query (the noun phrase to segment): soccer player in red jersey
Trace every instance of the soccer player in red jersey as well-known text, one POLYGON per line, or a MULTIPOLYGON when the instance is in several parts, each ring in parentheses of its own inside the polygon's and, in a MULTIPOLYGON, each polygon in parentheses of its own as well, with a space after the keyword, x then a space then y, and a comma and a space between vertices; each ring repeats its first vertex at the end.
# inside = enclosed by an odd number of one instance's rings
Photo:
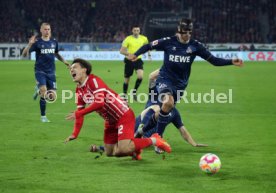
POLYGON ((70 71, 73 81, 77 83, 76 93, 78 101, 77 104, 77 110, 66 117, 67 120, 75 120, 73 132, 64 142, 68 142, 77 138, 82 127, 85 115, 95 111, 105 120, 104 128, 104 137, 105 151, 107 156, 133 156, 134 159, 141 159, 141 150, 152 145, 156 146, 161 149, 169 153, 172 151, 170 145, 157 134, 153 134, 150 138, 134 138, 135 116, 133 112, 121 98, 119 95, 112 90, 104 83, 102 79, 97 76, 90 74, 92 69, 91 64, 85 60, 79 58, 74 60, 70 71))

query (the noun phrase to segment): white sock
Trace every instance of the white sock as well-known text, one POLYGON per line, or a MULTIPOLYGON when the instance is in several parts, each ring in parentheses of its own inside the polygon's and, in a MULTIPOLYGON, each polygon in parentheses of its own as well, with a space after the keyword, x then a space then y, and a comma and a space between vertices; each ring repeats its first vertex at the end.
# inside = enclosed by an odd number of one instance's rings
POLYGON ((156 138, 151 137, 150 139, 152 140, 152 144, 155 145, 156 145, 156 138))

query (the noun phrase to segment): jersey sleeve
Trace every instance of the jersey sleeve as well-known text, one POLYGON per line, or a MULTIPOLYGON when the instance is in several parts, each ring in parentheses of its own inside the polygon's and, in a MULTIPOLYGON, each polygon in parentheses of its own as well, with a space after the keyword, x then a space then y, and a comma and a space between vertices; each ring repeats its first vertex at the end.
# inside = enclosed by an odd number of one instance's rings
POLYGON ((129 38, 127 37, 122 43, 122 47, 124 47, 128 48, 129 44, 129 38))
POLYGON ((183 124, 179 111, 176 109, 175 108, 173 114, 174 112, 174 119, 173 117, 172 122, 177 129, 181 128, 183 125, 183 124))
POLYGON ((77 97, 77 109, 79 110, 85 108, 86 103, 84 101, 81 95, 76 91, 77 97))
POLYGON ((151 50, 155 49, 156 50, 160 51, 164 50, 166 43, 170 38, 171 37, 166 37, 164 38, 152 41, 150 44, 151 50))
POLYGON ((148 44, 144 45, 133 54, 136 56, 138 56, 147 52, 147 51, 155 49, 159 51, 164 51, 167 40, 168 40, 171 38, 169 37, 165 38, 164 38, 156 40, 148 44))
POLYGON ((201 43, 197 41, 196 43, 197 49, 197 50, 196 54, 205 60, 209 61, 208 60, 212 55, 210 51, 201 43))
POLYGON ((197 50, 196 55, 200 56, 200 57, 209 62, 215 66, 219 66, 232 65, 232 60, 228 59, 219 58, 214 56, 202 43, 198 42, 197 43, 197 50))

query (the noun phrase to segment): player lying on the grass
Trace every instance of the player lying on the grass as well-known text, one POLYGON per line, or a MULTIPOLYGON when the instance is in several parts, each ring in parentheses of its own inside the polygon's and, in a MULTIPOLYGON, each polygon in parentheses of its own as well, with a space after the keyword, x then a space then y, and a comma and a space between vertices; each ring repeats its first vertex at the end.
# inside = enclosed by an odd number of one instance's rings
POLYGON ((76 111, 69 114, 66 118, 68 120, 75 120, 73 132, 65 141, 66 143, 77 138, 82 127, 85 115, 95 111, 105 120, 104 138, 105 150, 107 156, 133 156, 134 159, 141 159, 141 151, 142 149, 153 145, 169 153, 172 151, 170 145, 157 134, 153 134, 150 138, 136 139, 134 137, 135 116, 133 112, 121 98, 119 95, 112 90, 97 76, 90 74, 92 69, 91 64, 85 60, 79 58, 74 60, 70 71, 73 81, 77 83, 76 93, 78 99, 76 111), (89 105, 85 108, 86 103, 89 105))
MULTIPOLYGON (((158 105, 152 105, 144 110, 136 119, 135 130, 135 137, 145 137, 147 138, 154 133, 156 133, 156 126, 158 117, 160 110, 160 106, 158 105)), ((169 120, 166 127, 171 123, 173 123, 175 127, 179 130, 180 134, 183 138, 185 140, 190 144, 195 147, 204 147, 209 145, 203 144, 199 144, 195 142, 190 134, 183 124, 179 111, 175 108, 174 108, 169 115, 169 120)), ((162 136, 164 132, 163 132, 161 136, 162 136)))
MULTIPOLYGON (((140 137, 142 136, 147 138, 151 136, 152 134, 156 132, 156 126, 157 120, 160 110, 157 99, 156 83, 155 82, 157 77, 159 73, 159 69, 156 70, 150 73, 149 78, 149 98, 146 105, 145 110, 136 118, 135 127, 135 137, 141 138, 140 137)), ((198 144, 194 141, 192 137, 188 131, 184 126, 180 115, 177 109, 175 107, 169 115, 169 120, 167 126, 169 123, 173 123, 178 130, 179 128, 179 131, 184 140, 185 140, 190 144, 195 147, 204 147, 209 145, 203 144, 198 144)), ((91 145, 91 147, 90 151, 93 152, 104 151, 104 147, 102 146, 91 145)), ((161 152, 163 151, 158 148, 154 148, 157 153, 163 153, 161 152)), ((163 134, 162 132, 161 137, 163 134)))
MULTIPOLYGON (((136 118, 135 127, 135 138, 149 138, 154 132, 155 134, 157 129, 156 126, 158 117, 160 110, 160 106, 158 105, 152 105, 147 108, 136 118)), ((190 144, 195 147, 206 147, 209 145, 205 144, 199 144, 194 141, 191 135, 188 131, 183 124, 181 117, 177 109, 175 108, 174 108, 169 115, 169 120, 167 124, 173 123, 174 125, 179 131, 182 138, 190 144)), ((92 145, 90 151, 93 152, 104 151, 104 147, 100 146, 92 145)), ((155 147, 155 152, 158 153, 162 153, 164 152, 157 147, 155 147)))

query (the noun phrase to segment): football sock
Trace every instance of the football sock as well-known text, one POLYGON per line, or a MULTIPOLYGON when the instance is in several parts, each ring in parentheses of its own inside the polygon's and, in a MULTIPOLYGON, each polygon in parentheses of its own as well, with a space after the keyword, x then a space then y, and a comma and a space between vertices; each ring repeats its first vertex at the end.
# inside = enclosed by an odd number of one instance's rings
POLYGON ((146 132, 152 129, 156 126, 157 122, 155 118, 155 114, 152 114, 148 122, 144 125, 143 130, 143 132, 146 132))
POLYGON ((154 116, 155 112, 154 110, 150 108, 144 116, 141 122, 142 124, 146 125, 148 123, 152 116, 153 114, 154 116))
POLYGON ((140 85, 142 81, 142 79, 137 79, 135 85, 134 90, 136 91, 140 85))
POLYGON ((40 108, 41 116, 45 116, 46 114, 46 101, 42 96, 40 99, 40 108))
POLYGON ((126 95, 127 93, 128 87, 128 83, 124 83, 123 86, 123 91, 126 95))
POLYGON ((169 114, 171 112, 164 112, 161 108, 161 111, 160 111, 157 123, 157 133, 162 137, 164 131, 167 124, 168 124, 169 114))
POLYGON ((142 149, 143 149, 152 145, 153 144, 152 139, 148 138, 135 138, 131 140, 134 142, 135 147, 135 151, 142 149))

